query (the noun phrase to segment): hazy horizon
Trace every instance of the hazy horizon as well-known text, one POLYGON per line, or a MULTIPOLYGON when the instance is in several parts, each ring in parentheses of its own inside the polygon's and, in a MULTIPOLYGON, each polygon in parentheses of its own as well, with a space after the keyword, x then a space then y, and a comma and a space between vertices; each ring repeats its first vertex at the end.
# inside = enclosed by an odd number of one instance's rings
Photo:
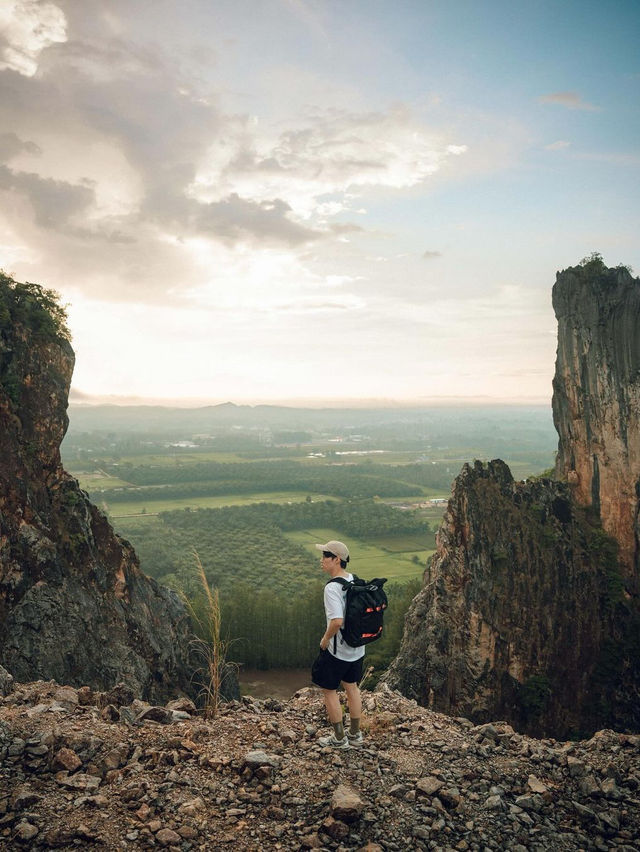
POLYGON ((257 407, 266 406, 315 409, 319 408, 354 409, 418 409, 428 407, 484 407, 507 407, 551 407, 551 398, 526 398, 466 397, 447 396, 409 399, 367 398, 308 398, 278 399, 178 398, 83 394, 72 389, 69 399, 69 406, 98 406, 111 405, 123 407, 140 407, 197 408, 226 405, 257 407))

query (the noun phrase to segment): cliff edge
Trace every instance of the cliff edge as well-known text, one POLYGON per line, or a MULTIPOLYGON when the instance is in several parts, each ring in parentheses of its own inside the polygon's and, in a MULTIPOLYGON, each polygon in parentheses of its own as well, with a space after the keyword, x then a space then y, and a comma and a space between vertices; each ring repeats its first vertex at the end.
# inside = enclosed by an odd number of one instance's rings
POLYGON ((213 721, 199 716, 187 700, 153 708, 130 696, 104 695, 43 682, 19 685, 0 703, 0 847, 10 849, 99 849, 246 850, 335 850, 367 852, 410 850, 620 850, 636 850, 640 841, 640 738, 604 730, 585 742, 538 741, 516 733, 508 724, 499 721, 476 727, 466 719, 453 719, 424 709, 395 692, 364 693, 364 747, 335 751, 318 741, 327 717, 319 690, 303 689, 287 701, 243 699, 224 706, 213 721))
POLYGON ((424 585, 407 614, 401 649, 384 679, 389 686, 431 708, 479 721, 500 717, 535 735, 571 736, 604 726, 640 731, 640 606, 637 591, 640 434, 640 284, 625 268, 607 269, 597 256, 582 265, 559 273, 552 297, 560 328, 552 410, 559 435, 558 482, 550 479, 516 483, 502 460, 465 465, 456 480, 436 542, 437 550, 425 573, 424 585))
POLYGON ((124 680, 141 696, 159 698, 175 694, 177 688, 192 693, 188 617, 178 596, 141 573, 133 547, 116 535, 106 519, 62 467, 59 448, 68 424, 66 409, 74 359, 63 312, 53 293, 31 284, 21 284, 0 273, 0 662, 20 680, 53 679, 73 685, 107 689, 124 680))

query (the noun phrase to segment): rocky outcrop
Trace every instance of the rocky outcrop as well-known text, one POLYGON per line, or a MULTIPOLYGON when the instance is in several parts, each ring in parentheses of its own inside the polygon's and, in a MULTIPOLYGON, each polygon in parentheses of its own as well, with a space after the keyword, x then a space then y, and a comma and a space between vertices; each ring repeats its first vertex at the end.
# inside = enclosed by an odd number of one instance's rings
POLYGON ((408 612, 401 649, 385 678, 387 684, 429 707, 478 721, 502 717, 528 732, 564 736, 605 726, 640 731, 640 610, 637 594, 637 534, 639 455, 640 284, 624 269, 606 270, 599 259, 559 274, 553 296, 560 326, 553 408, 560 439, 558 471, 564 481, 542 480, 516 484, 503 461, 466 465, 456 480, 423 587, 408 612))
POLYGON ((615 543, 573 502, 568 485, 548 480, 515 483, 506 464, 498 460, 487 464, 466 465, 454 483, 453 492, 437 538, 437 551, 425 575, 425 583, 408 612, 402 646, 385 682, 421 704, 480 722, 504 717, 523 730, 560 735, 593 730, 605 720, 614 727, 640 729, 639 681, 633 633, 617 570, 615 543))
POLYGON ((0 276, 0 662, 18 679, 52 678, 74 685, 105 689, 124 679, 139 695, 160 698, 179 689, 193 691, 190 651, 190 624, 179 596, 143 575, 132 547, 114 533, 106 519, 61 466, 59 447, 67 427, 67 398, 74 362, 61 311, 53 295, 32 285, 22 285, 0 276))
POLYGON ((626 582, 637 592, 639 575, 640 435, 640 280, 623 267, 608 269, 597 256, 584 265, 568 269, 558 275, 553 291, 553 305, 558 321, 558 343, 553 400, 554 421, 559 435, 559 448, 556 470, 558 476, 571 484, 578 504, 593 507, 606 531, 618 540, 626 582))

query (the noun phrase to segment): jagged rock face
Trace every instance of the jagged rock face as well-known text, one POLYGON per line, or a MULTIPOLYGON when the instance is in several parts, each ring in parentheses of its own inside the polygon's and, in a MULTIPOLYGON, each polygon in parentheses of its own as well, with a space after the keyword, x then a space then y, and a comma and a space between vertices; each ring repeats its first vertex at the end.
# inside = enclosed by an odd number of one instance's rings
POLYGON ((620 543, 620 555, 627 583, 637 592, 640 573, 638 512, 640 489, 640 279, 632 277, 625 268, 608 269, 597 259, 559 273, 553 291, 553 305, 558 321, 558 343, 553 402, 554 421, 559 435, 559 449, 556 472, 559 477, 570 482, 580 505, 591 506, 599 513, 603 526, 620 543))
POLYGON ((640 283, 625 268, 607 269, 598 257, 558 274, 553 294, 559 334, 553 404, 554 419, 559 435, 558 480, 515 483, 503 461, 465 466, 456 481, 437 540, 437 551, 425 575, 425 584, 408 613, 400 652, 386 677, 388 684, 425 705, 480 721, 500 716, 533 733, 561 736, 602 726, 640 730, 640 604, 638 596, 638 509, 640 493, 640 283))
POLYGON ((515 484, 507 465, 499 461, 465 466, 456 481, 437 540, 437 551, 425 575, 425 584, 408 611, 401 650, 385 678, 389 686, 431 708, 480 722, 503 717, 524 730, 557 737, 596 728, 601 720, 617 727, 640 727, 638 652, 638 621, 632 622, 616 582, 615 545, 577 509, 566 484, 545 480, 515 484))
POLYGON ((142 574, 132 547, 115 534, 106 519, 61 466, 59 447, 67 427, 66 405, 75 356, 69 343, 59 336, 45 335, 23 323, 8 324, 6 312, 0 327, 0 662, 18 679, 52 678, 73 685, 107 689, 123 679, 139 694, 160 699, 181 689, 192 692, 188 618, 178 596, 142 574))

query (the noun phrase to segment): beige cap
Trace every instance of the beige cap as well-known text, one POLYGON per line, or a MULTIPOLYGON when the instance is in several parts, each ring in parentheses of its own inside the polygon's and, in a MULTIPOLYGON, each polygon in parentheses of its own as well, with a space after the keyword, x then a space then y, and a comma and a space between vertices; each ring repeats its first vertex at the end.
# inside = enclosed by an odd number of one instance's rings
POLYGON ((349 551, 346 545, 342 542, 333 539, 325 544, 315 544, 316 549, 329 552, 337 556, 343 561, 348 562, 349 560, 349 551))

